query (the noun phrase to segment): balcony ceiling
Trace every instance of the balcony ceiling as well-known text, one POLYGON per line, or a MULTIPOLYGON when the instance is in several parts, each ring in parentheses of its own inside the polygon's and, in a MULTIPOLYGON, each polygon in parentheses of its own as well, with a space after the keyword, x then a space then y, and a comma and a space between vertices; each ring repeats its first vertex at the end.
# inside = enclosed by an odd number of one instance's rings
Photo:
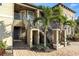
POLYGON ((18 4, 14 4, 14 11, 16 11, 27 10, 35 11, 37 9, 35 9, 25 6, 18 4))

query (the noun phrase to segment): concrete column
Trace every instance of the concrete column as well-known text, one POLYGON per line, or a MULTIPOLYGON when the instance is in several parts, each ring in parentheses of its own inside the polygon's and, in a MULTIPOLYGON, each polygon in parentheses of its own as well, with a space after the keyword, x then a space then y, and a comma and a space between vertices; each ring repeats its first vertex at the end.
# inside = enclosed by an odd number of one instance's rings
POLYGON ((27 44, 29 47, 29 38, 30 34, 29 36, 29 30, 27 28, 27 44))
POLYGON ((39 28, 38 30, 38 37, 37 42, 38 46, 40 43, 39 40, 40 42, 39 38, 40 39, 39 35, 40 37, 39 28))
POLYGON ((64 46, 67 46, 67 42, 66 37, 67 39, 66 30, 64 30, 64 31, 64 46))
POLYGON ((31 29, 29 34, 30 34, 28 41, 29 39, 29 46, 31 49, 32 45, 32 32, 31 29))
POLYGON ((32 44, 33 38, 32 40, 33 33, 31 29, 30 34, 30 48, 33 47, 32 44))
POLYGON ((46 35, 44 35, 44 47, 46 47, 46 35))
POLYGON ((28 29, 27 32, 27 43, 30 49, 32 46, 32 33, 31 29, 28 29))
POLYGON ((58 49, 59 39, 58 41, 59 35, 58 34, 58 30, 56 30, 56 49, 58 49))
MULTIPOLYGON (((40 17, 40 12, 38 8, 36 11, 36 13, 37 15, 35 16, 40 17)), ((39 20, 38 23, 36 24, 39 24, 39 20)), ((39 28, 39 26, 36 27, 39 28)))

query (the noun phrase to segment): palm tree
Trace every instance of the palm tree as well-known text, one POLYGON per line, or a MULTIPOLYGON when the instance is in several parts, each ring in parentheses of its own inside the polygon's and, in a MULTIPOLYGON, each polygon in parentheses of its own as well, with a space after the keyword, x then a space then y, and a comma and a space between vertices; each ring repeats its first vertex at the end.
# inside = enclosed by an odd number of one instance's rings
POLYGON ((64 22, 64 25, 69 25, 71 27, 75 27, 77 25, 75 21, 71 20, 68 20, 64 22))
POLYGON ((34 19, 34 23, 35 23, 40 20, 41 20, 44 26, 44 45, 46 48, 46 34, 48 30, 49 23, 51 22, 52 18, 52 8, 48 7, 46 7, 42 6, 43 14, 45 14, 41 17, 36 17, 35 21, 34 19))
POLYGON ((53 14, 53 19, 59 22, 60 26, 60 29, 63 29, 63 25, 64 23, 67 19, 67 17, 63 15, 63 12, 61 11, 63 11, 61 7, 54 7, 56 8, 52 8, 53 14))
POLYGON ((54 20, 59 21, 61 29, 63 26, 64 25, 68 25, 72 27, 76 26, 76 22, 72 20, 67 20, 67 18, 68 17, 64 16, 62 11, 63 11, 61 7, 56 7, 51 9, 53 9, 53 19, 56 19, 54 20))
POLYGON ((73 34, 70 35, 74 35, 74 30, 75 30, 76 26, 77 25, 75 21, 71 20, 68 20, 64 22, 64 25, 67 25, 71 27, 73 31, 72 34, 73 32, 73 34))
MULTIPOLYGON (((61 7, 59 6, 52 8, 53 13, 53 17, 54 21, 58 22, 58 23, 57 27, 61 30, 65 29, 64 28, 64 24, 67 20, 67 18, 63 13, 63 11, 61 7)), ((61 41, 62 35, 61 37, 62 31, 60 31, 59 41, 61 44, 62 39, 61 41)))

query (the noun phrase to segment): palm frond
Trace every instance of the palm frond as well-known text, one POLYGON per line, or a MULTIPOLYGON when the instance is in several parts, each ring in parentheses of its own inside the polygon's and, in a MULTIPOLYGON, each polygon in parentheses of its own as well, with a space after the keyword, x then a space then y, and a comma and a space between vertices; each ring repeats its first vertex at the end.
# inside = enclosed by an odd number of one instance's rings
POLYGON ((68 20, 63 24, 68 25, 72 27, 76 26, 76 22, 72 20, 68 20))

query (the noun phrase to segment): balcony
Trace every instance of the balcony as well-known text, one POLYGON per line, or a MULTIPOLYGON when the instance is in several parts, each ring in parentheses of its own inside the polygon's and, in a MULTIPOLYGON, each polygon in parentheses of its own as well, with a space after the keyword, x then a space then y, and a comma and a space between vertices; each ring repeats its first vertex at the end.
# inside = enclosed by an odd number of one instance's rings
POLYGON ((23 25, 23 21, 22 20, 14 19, 13 26, 18 26, 22 27, 23 25))
POLYGON ((34 20, 34 15, 32 15, 30 12, 28 15, 26 15, 27 17, 24 18, 24 20, 23 20, 23 16, 21 16, 21 14, 19 12, 16 12, 14 13, 14 22, 13 22, 13 26, 20 26, 21 27, 22 26, 23 27, 25 24, 27 28, 28 21, 30 21, 32 23, 33 20, 34 20), (30 20, 29 20, 30 19, 30 20))
POLYGON ((14 19, 13 26, 21 26, 19 27, 23 26, 23 22, 21 18, 20 20, 20 13, 19 12, 15 12, 14 15, 14 19))

